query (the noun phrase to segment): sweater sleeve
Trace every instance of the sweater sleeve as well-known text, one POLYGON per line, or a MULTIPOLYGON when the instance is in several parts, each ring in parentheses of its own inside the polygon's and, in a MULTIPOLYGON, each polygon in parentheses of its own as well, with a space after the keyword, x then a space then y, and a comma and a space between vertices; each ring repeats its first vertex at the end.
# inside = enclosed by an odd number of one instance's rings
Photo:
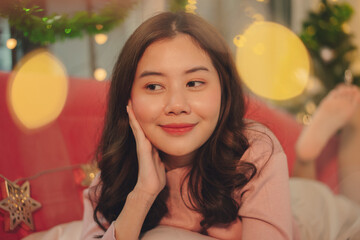
MULTIPOLYGON (((83 193, 83 198, 84 210, 82 223, 83 223, 81 238, 83 240, 90 240, 99 239, 95 237, 98 236, 103 236, 100 239, 107 240, 115 240, 115 231, 114 222, 108 226, 107 230, 105 231, 96 223, 93 217, 94 211, 94 205, 89 198, 96 197, 95 191, 96 192, 98 191, 96 186, 99 182, 100 178, 98 174, 89 188, 85 189, 83 193)), ((106 221, 102 216, 98 216, 101 221, 105 222, 105 226, 107 226, 106 221)))
POLYGON ((250 143, 250 147, 240 161, 252 162, 257 167, 257 172, 253 179, 238 193, 241 200, 239 212, 243 225, 242 240, 255 239, 260 239, 277 240, 292 239, 292 217, 290 203, 289 181, 287 166, 287 160, 285 155, 279 142, 270 130, 261 125, 257 125, 254 129, 250 129, 248 138, 250 143))

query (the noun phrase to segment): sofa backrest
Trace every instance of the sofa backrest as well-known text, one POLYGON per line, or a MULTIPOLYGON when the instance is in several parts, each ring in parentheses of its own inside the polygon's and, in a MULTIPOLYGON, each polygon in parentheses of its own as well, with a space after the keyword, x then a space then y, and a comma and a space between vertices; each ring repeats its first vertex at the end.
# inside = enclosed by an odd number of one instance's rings
MULTIPOLYGON (((82 218, 82 192, 84 188, 79 182, 78 165, 91 162, 101 132, 106 104, 106 95, 110 82, 100 82, 90 79, 69 78, 69 89, 65 106, 59 117, 54 121, 41 129, 25 132, 15 124, 6 100, 6 91, 10 73, 0 72, 0 151, 1 155, 0 166, 0 173, 10 180, 33 177, 42 172, 43 174, 30 180, 31 197, 41 203, 42 207, 33 213, 34 222, 36 231, 46 230, 56 225, 82 218)), ((291 172, 295 158, 294 145, 302 127, 292 116, 281 110, 270 106, 255 97, 248 97, 246 117, 260 122, 270 128, 278 138, 283 147, 288 159, 289 172, 291 172)), ((333 176, 336 171, 336 164, 320 161, 322 165, 319 174, 320 179, 330 185, 336 185, 337 178, 333 176)), ((3 211, 0 215, 0 239, 18 239, 32 232, 28 229, 22 227, 9 234, 4 232, 4 223, 7 213, 3 211)), ((323 159, 333 159, 334 151, 327 151, 323 159)), ((329 149, 337 149, 334 143, 329 149)), ((6 197, 2 192, 0 200, 6 197)), ((4 180, 0 178, 0 184, 4 184, 4 180)))

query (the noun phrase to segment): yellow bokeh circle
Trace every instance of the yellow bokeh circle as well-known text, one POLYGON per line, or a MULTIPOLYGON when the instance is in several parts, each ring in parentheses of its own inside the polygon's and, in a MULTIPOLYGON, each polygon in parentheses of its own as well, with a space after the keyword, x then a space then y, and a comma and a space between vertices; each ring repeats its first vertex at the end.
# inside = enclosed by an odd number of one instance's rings
POLYGON ((105 69, 101 68, 97 68, 94 72, 94 78, 98 81, 104 81, 106 79, 107 75, 107 73, 105 69))
POLYGON ((301 94, 306 87, 309 78, 310 64, 308 53, 303 43, 295 34, 285 27, 276 23, 263 21, 253 23, 250 27, 245 30, 244 34, 236 36, 233 43, 237 46, 236 59, 236 63, 239 73, 247 87, 256 94, 269 99, 278 100, 284 100, 295 97, 301 94))
POLYGON ((68 84, 67 75, 64 67, 61 62, 57 59, 48 51, 42 49, 36 50, 26 55, 15 68, 10 77, 8 88, 8 100, 9 106, 12 111, 14 119, 22 126, 28 129, 35 129, 43 126, 51 122, 57 118, 61 112, 65 104, 68 90, 68 84))
POLYGON ((15 48, 17 45, 17 40, 13 38, 11 38, 7 40, 6 44, 7 48, 11 50, 15 48))

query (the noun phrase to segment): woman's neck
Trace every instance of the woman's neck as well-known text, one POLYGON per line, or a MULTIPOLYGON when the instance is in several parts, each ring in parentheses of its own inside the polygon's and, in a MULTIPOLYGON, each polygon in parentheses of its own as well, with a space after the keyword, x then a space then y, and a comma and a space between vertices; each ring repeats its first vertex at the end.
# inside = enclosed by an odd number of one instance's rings
POLYGON ((167 171, 169 171, 173 169, 180 168, 188 166, 192 164, 195 153, 196 152, 192 152, 186 155, 181 156, 177 156, 169 155, 163 152, 161 152, 160 155, 160 157, 164 163, 167 171))

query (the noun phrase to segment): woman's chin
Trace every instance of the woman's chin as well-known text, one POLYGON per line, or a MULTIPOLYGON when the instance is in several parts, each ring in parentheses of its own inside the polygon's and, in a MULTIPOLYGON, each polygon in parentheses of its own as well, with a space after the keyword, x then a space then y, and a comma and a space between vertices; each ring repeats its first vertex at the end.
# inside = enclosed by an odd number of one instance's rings
POLYGON ((192 162, 195 152, 196 151, 185 151, 177 149, 173 149, 172 151, 168 149, 167 150, 166 152, 162 150, 160 152, 160 158, 161 158, 163 162, 169 163, 171 165, 175 165, 184 166, 188 165, 192 162))

